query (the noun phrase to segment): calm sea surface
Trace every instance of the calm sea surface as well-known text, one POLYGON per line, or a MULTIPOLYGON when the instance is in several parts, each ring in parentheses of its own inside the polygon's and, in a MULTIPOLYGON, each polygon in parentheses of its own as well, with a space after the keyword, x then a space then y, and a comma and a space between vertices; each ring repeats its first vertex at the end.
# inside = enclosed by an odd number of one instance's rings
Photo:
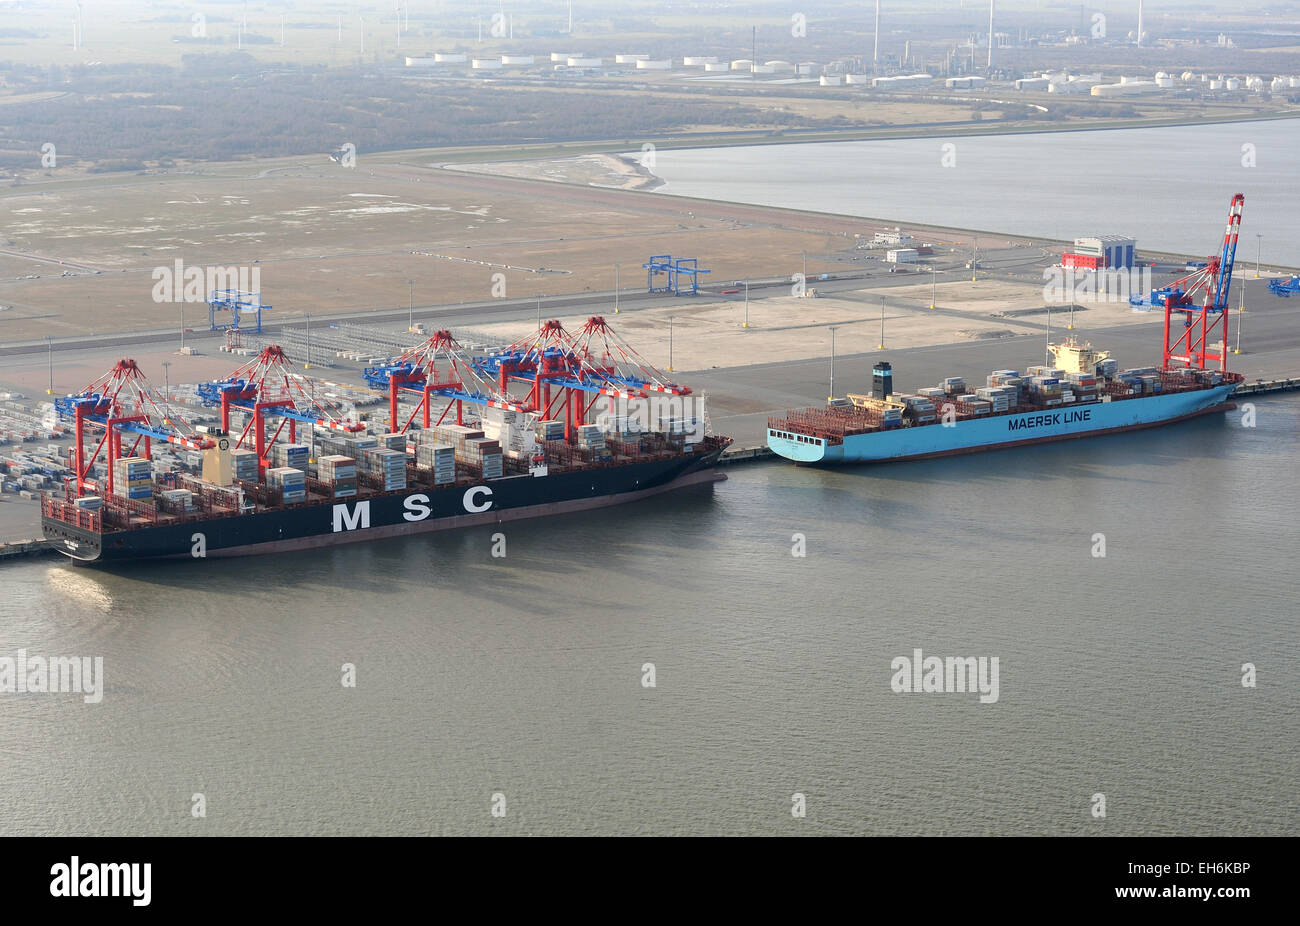
POLYGON ((1246 194, 1245 228, 1238 255, 1251 263, 1262 249, 1262 259, 1290 266, 1299 263, 1295 243, 1300 237, 1300 120, 1124 130, 1077 132, 657 151, 654 172, 667 182, 658 192, 881 218, 898 221, 1066 239, 1093 234, 1135 235, 1141 247, 1199 255, 1215 248, 1233 193, 1246 194), (943 167, 944 146, 951 144, 951 167, 943 167))
POLYGON ((489 528, 255 559, 147 565, 108 573, 46 560, 0 566, 0 655, 102 655, 107 682, 102 704, 63 694, 0 694, 0 832, 7 834, 468 833, 1295 834, 1300 816, 1300 659, 1297 575, 1300 399, 1259 400, 1257 428, 1242 428, 1239 413, 1141 433, 871 469, 814 470, 770 463, 735 468, 725 484, 605 511, 506 526, 507 558, 492 559, 489 528), (969 694, 893 693, 890 661, 920 648, 926 655, 999 657, 999 701, 988 705, 969 694), (790 815, 793 793, 807 796, 807 819, 790 815), (1106 795, 1107 819, 1089 814, 1093 794, 1106 795), (342 664, 356 664, 357 687, 341 686, 342 664), (1258 687, 1242 687, 1242 665, 1257 666, 1258 687), (791 556, 793 534, 806 534, 807 557, 791 556), (642 688, 643 664, 654 663, 657 688, 642 688), (195 793, 206 796, 206 819, 190 816, 195 793), (492 794, 505 795, 506 817, 491 816, 492 794), (1091 556, 1095 533, 1105 534, 1106 557, 1091 556))

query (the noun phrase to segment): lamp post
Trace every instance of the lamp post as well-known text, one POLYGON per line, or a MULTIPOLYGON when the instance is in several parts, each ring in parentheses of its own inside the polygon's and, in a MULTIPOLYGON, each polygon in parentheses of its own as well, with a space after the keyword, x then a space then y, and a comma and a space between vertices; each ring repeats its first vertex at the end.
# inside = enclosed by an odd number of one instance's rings
POLYGON ((669 355, 667 372, 673 372, 673 321, 675 316, 669 314, 668 318, 669 324, 669 355))
POLYGON ((937 302, 936 298, 937 282, 937 266, 932 266, 932 295, 930 307, 931 310, 936 309, 937 302))
POLYGON ((161 366, 163 367, 165 380, 164 397, 167 402, 170 402, 169 369, 171 362, 169 361, 162 361, 161 366))
POLYGON ((620 310, 620 265, 615 263, 616 281, 615 304, 614 310, 615 314, 618 314, 620 310))
POLYGON ((48 358, 48 382, 47 395, 53 395, 52 353, 52 340, 50 335, 46 335, 48 358))
POLYGON ((1243 281, 1240 292, 1240 302, 1237 331, 1236 346, 1233 353, 1238 355, 1242 352, 1240 348, 1242 324, 1244 320, 1245 282, 1243 281))
POLYGON ((834 377, 836 353, 836 338, 835 334, 839 326, 828 326, 831 333, 831 354, 830 377, 828 402, 834 400, 834 377))
POLYGON ((878 349, 883 350, 885 347, 885 299, 882 297, 881 304, 881 325, 880 342, 878 345, 878 349))
POLYGON ((1047 305, 1047 326, 1045 348, 1045 365, 1050 366, 1052 362, 1050 353, 1051 331, 1051 305, 1049 301, 1047 305))
POLYGON ((180 316, 180 351, 183 353, 185 349, 185 335, 184 312, 184 302, 183 300, 178 303, 180 316))
POLYGON ((408 322, 408 333, 414 329, 413 316, 413 298, 414 280, 408 280, 408 284, 410 288, 408 322))
POLYGON ((745 293, 745 320, 742 327, 748 328, 750 326, 749 319, 749 284, 747 279, 744 283, 745 293))
POLYGON ((539 292, 536 296, 536 303, 537 331, 540 332, 541 328, 541 295, 539 292))
POLYGON ((310 369, 311 361, 310 323, 311 316, 308 314, 306 317, 306 352, 305 369, 310 369))
POLYGON ((1257 241, 1257 256, 1255 272, 1255 278, 1260 279, 1260 258, 1262 247, 1262 233, 1256 233, 1257 241))

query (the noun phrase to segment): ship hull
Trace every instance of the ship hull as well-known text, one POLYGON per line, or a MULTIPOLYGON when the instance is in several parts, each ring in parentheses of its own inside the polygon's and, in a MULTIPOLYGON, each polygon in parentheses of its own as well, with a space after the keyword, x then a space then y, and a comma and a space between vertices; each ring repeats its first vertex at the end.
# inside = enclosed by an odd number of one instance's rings
POLYGON ((1235 387, 1224 385, 1207 389, 1140 397, 956 421, 952 426, 934 424, 845 436, 841 445, 816 440, 800 441, 782 437, 770 429, 767 442, 774 452, 799 464, 835 464, 915 460, 1102 435, 1154 427, 1233 408, 1226 400, 1235 387))
POLYGON ((101 565, 157 558, 211 558, 284 552, 576 512, 626 503, 670 491, 726 479, 715 468, 720 450, 704 454, 540 476, 525 475, 433 489, 414 489, 361 499, 331 500, 235 516, 189 520, 173 524, 95 533, 46 517, 43 532, 54 548, 78 563, 101 565))

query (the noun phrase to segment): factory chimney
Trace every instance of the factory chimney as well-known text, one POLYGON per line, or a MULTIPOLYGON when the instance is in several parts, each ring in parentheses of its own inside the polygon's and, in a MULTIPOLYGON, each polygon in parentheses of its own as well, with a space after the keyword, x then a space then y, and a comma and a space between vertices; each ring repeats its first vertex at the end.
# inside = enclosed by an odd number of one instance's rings
POLYGON ((1138 17, 1136 44, 1140 47, 1142 44, 1143 22, 1143 4, 1142 0, 1139 0, 1138 17))
POLYGON ((994 14, 995 0, 990 0, 989 30, 988 69, 991 73, 993 62, 994 38, 994 14))
POLYGON ((873 73, 879 73, 879 36, 880 14, 880 0, 876 0, 875 13, 875 39, 873 55, 873 73))

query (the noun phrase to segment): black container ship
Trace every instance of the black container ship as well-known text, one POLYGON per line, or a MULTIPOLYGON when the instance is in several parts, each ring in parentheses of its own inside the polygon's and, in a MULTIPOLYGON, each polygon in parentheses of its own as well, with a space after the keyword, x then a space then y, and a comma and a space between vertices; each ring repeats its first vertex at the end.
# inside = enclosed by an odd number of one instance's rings
POLYGON ((694 445, 658 437, 630 454, 619 452, 609 459, 554 461, 521 474, 504 474, 496 479, 460 478, 450 484, 434 485, 415 463, 408 464, 409 480, 404 490, 385 491, 375 477, 361 479, 354 498, 335 498, 329 485, 308 478, 303 500, 287 504, 259 485, 217 486, 183 478, 169 484, 195 487, 190 489, 167 488, 168 482, 155 483, 155 494, 149 501, 103 496, 97 511, 79 507, 73 486, 43 498, 42 530, 55 549, 79 563, 111 563, 152 558, 199 558, 273 553, 575 512, 619 504, 686 487, 726 479, 715 467, 730 439, 708 436, 694 445), (168 509, 163 492, 190 491, 192 504, 168 509))
POLYGON ((372 434, 331 400, 324 385, 294 371, 282 347, 270 345, 224 380, 197 385, 197 402, 220 411, 220 426, 196 426, 126 358, 78 394, 55 399, 57 413, 76 428, 64 488, 42 497, 42 531, 54 548, 76 562, 104 564, 143 559, 256 555, 568 513, 615 505, 726 478, 714 469, 730 439, 709 435, 703 400, 669 379, 616 337, 601 317, 592 317, 575 336, 554 320, 507 348, 472 357, 444 329, 401 355, 363 370, 370 392, 389 398, 387 433, 372 434), (153 447, 160 442, 187 455, 182 465, 155 458, 153 447), (296 440, 304 426, 310 442, 296 440))

